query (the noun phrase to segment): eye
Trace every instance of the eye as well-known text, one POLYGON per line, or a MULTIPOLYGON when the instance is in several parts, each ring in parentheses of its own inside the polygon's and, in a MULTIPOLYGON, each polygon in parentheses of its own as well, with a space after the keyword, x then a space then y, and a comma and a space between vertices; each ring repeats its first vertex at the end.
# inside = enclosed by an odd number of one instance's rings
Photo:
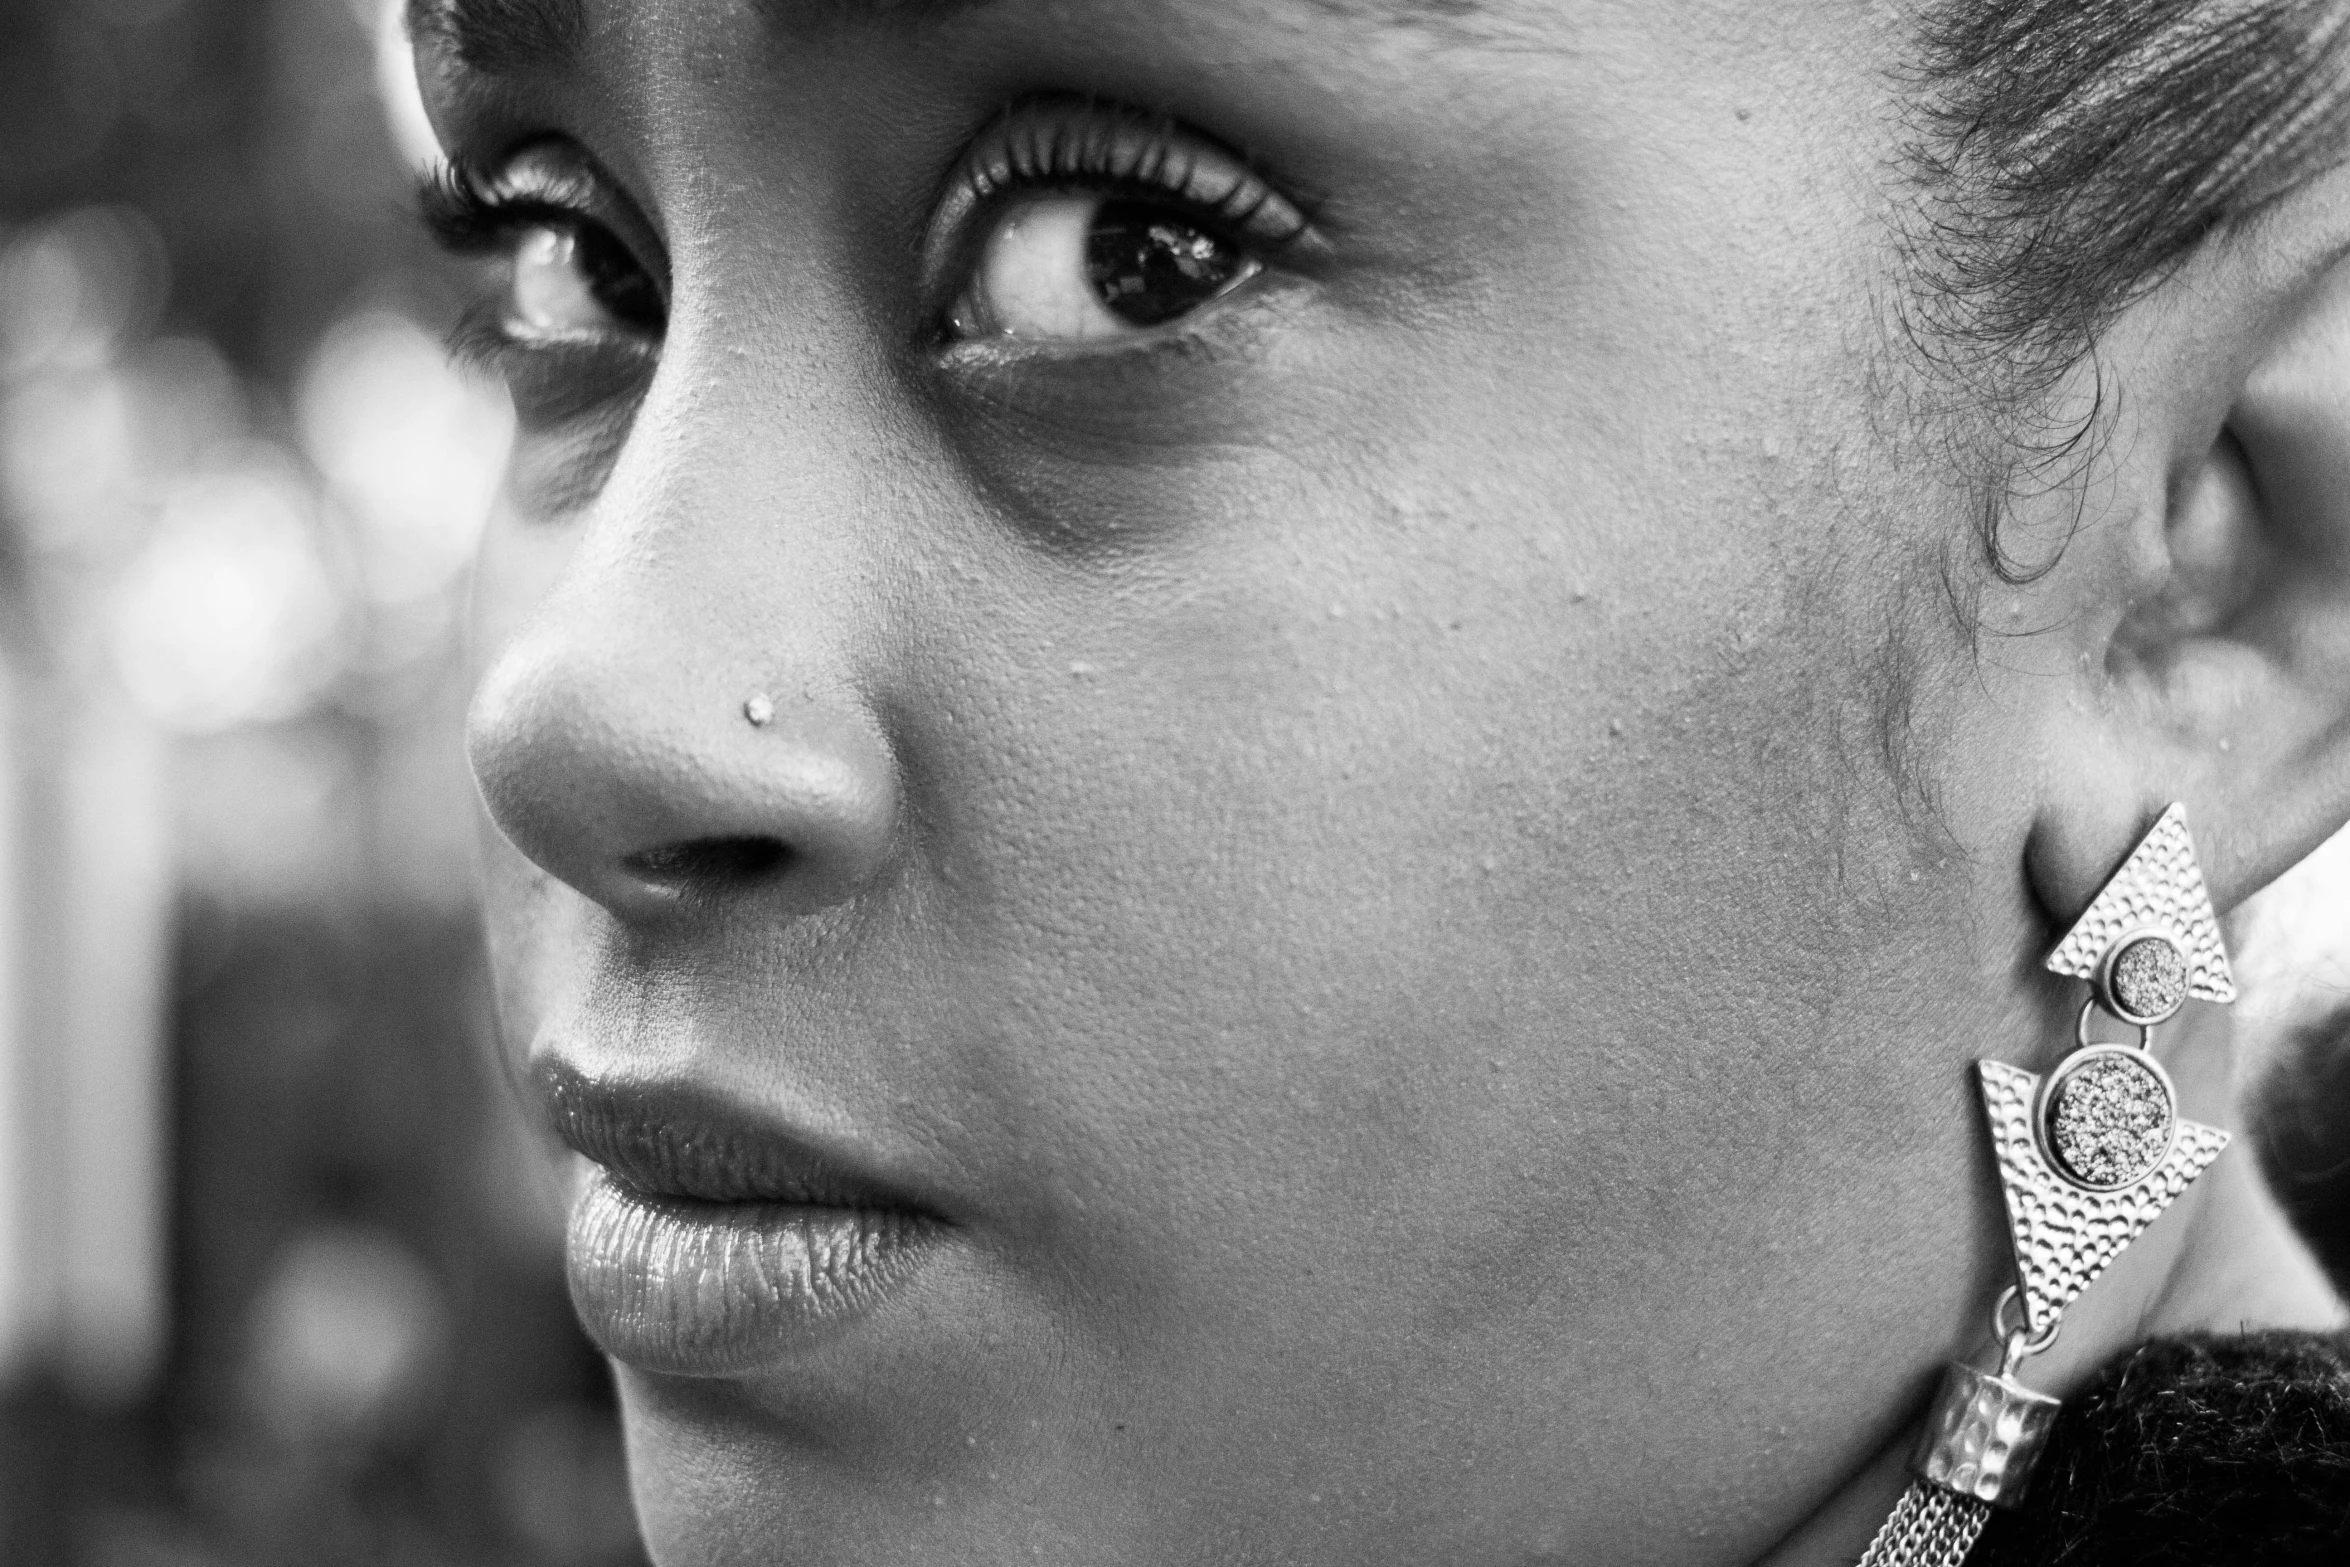
POLYGON ((527 149, 493 170, 456 163, 433 173, 420 192, 421 215, 438 242, 456 254, 490 257, 500 263, 495 290, 460 332, 459 351, 498 362, 509 349, 624 347, 635 351, 657 347, 666 324, 665 285, 650 268, 658 264, 659 244, 625 198, 576 148, 550 142, 527 149))
POLYGON ((515 237, 505 314, 508 333, 524 341, 577 341, 658 334, 663 321, 659 288, 621 243, 592 224, 521 226, 515 237))
POLYGON ((1245 250, 1172 203, 1100 194, 1056 193, 1016 200, 996 221, 982 242, 972 281, 949 316, 954 335, 965 339, 995 336, 1037 341, 1081 342, 1128 336, 1177 321, 1243 284, 1262 268, 1245 250))
POLYGON ((1278 265, 1287 273, 1308 270, 1324 255, 1324 243, 1300 207, 1249 159, 1166 116, 1089 98, 1050 97, 1017 103, 977 133, 946 186, 925 242, 924 270, 938 330, 954 342, 991 339, 1047 344, 1100 343, 1171 327, 1278 265))

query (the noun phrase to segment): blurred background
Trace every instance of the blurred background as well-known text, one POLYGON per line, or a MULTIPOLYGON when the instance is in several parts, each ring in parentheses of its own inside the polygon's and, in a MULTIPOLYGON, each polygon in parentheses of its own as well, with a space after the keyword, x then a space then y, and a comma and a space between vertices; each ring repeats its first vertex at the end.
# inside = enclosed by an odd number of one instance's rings
POLYGON ((459 744, 462 575, 502 470, 510 420, 502 392, 448 370, 440 348, 468 280, 429 250, 412 218, 415 167, 431 153, 395 24, 379 0, 0 0, 0 1562, 37 1567, 148 1564, 617 1564, 638 1561, 606 1372, 574 1328, 562 1282, 556 1180, 494 1081, 470 890, 473 799, 459 744))
MULTIPOLYGON (((501 393, 447 369, 440 348, 467 281, 428 249, 411 217, 414 171, 431 153, 395 23, 379 0, 0 0, 0 1567, 237 1567, 638 1562, 607 1377, 574 1328, 560 1276, 560 1202, 549 1162, 496 1084, 470 891, 473 799, 458 740, 464 691, 458 635, 468 554, 493 503, 511 422, 501 393)), ((2350 1266, 2350 1074, 2340 1020, 2350 980, 2350 840, 2301 871, 2238 923, 2247 1051, 2270 1086, 2257 1141, 2285 1197, 2337 1266, 2350 1266)))

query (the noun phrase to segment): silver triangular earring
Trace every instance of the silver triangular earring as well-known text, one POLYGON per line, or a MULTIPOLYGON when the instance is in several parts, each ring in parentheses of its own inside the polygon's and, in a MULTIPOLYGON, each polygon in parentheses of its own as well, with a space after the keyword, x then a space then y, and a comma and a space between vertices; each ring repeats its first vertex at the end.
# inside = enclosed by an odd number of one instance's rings
POLYGON ((2059 1403, 2015 1381, 2020 1363, 2055 1342, 2065 1308, 2207 1168, 2229 1142, 2229 1133, 2180 1118, 2174 1086, 2150 1051, 2152 1031, 2192 998, 2228 1003, 2237 995, 2216 916, 2192 849, 2184 805, 2173 803, 2045 961, 2047 968, 2090 984, 2075 1027, 2076 1047, 2046 1078, 1997 1060, 1977 1062, 1979 1087, 1997 1161, 2018 1277, 1992 1308, 1993 1331, 2004 1348, 1997 1373, 1953 1363, 1912 1460, 1917 1477, 1862 1559, 1860 1567, 1959 1567, 1995 1507, 2019 1503, 2059 1403), (2139 1032, 2135 1043, 2091 1043, 2091 1025, 2099 1011, 2139 1032))

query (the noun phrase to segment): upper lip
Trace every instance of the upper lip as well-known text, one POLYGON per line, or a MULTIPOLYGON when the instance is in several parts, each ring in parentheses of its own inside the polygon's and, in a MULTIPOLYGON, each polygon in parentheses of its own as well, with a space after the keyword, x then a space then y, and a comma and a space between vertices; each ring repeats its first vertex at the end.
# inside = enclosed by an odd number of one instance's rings
POLYGON ((853 1157, 828 1149, 720 1095, 690 1083, 594 1078, 561 1060, 541 1058, 534 1075, 553 1130, 570 1147, 606 1169, 618 1181, 645 1194, 711 1202, 776 1203, 839 1209, 928 1213, 925 1206, 883 1178, 860 1168, 853 1157))

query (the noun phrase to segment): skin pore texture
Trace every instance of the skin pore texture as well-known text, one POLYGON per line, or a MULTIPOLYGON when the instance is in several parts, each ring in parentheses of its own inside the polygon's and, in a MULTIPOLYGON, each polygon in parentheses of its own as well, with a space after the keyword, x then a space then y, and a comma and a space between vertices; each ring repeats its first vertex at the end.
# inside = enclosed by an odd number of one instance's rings
MULTIPOLYGON (((2038 961, 2168 800, 2188 800, 2216 899, 2232 907, 2350 818, 2350 291, 2350 182, 2322 173, 2203 247, 2126 310, 2053 404, 2104 409, 2074 460, 2013 495, 2014 538, 2067 541, 2029 581, 2003 582, 1979 560, 1980 496, 1887 305, 1902 287, 1898 8, 1721 0, 1412 9, 1299 0, 1014 0, 945 9, 771 0, 592 0, 581 10, 507 3, 471 38, 419 28, 419 69, 444 143, 477 171, 555 147, 666 302, 657 344, 607 352, 574 333, 510 355, 524 446, 481 566, 474 724, 505 1035, 526 1083, 750 1121, 899 1197, 931 1237, 870 1301, 721 1366, 616 1349, 641 1521, 661 1564, 1823 1563, 1854 1558, 1902 1486, 1901 1452, 1944 1360, 1978 1353, 2009 1262, 1968 1064, 1988 1055, 2043 1071, 2068 1049, 2077 994, 2038 961), (1311 228, 1195 314, 1107 343, 943 336, 997 209, 941 201, 967 148, 1015 106, 1043 102, 1076 125, 1166 123, 1244 157, 1311 228)), ((2235 1153, 2086 1296, 2033 1380, 2058 1393, 2149 1332, 2334 1324, 2339 1305, 2235 1153)), ((2241 1126, 2224 1018, 2199 1010, 2164 1035, 2188 1116, 2241 1126)))

